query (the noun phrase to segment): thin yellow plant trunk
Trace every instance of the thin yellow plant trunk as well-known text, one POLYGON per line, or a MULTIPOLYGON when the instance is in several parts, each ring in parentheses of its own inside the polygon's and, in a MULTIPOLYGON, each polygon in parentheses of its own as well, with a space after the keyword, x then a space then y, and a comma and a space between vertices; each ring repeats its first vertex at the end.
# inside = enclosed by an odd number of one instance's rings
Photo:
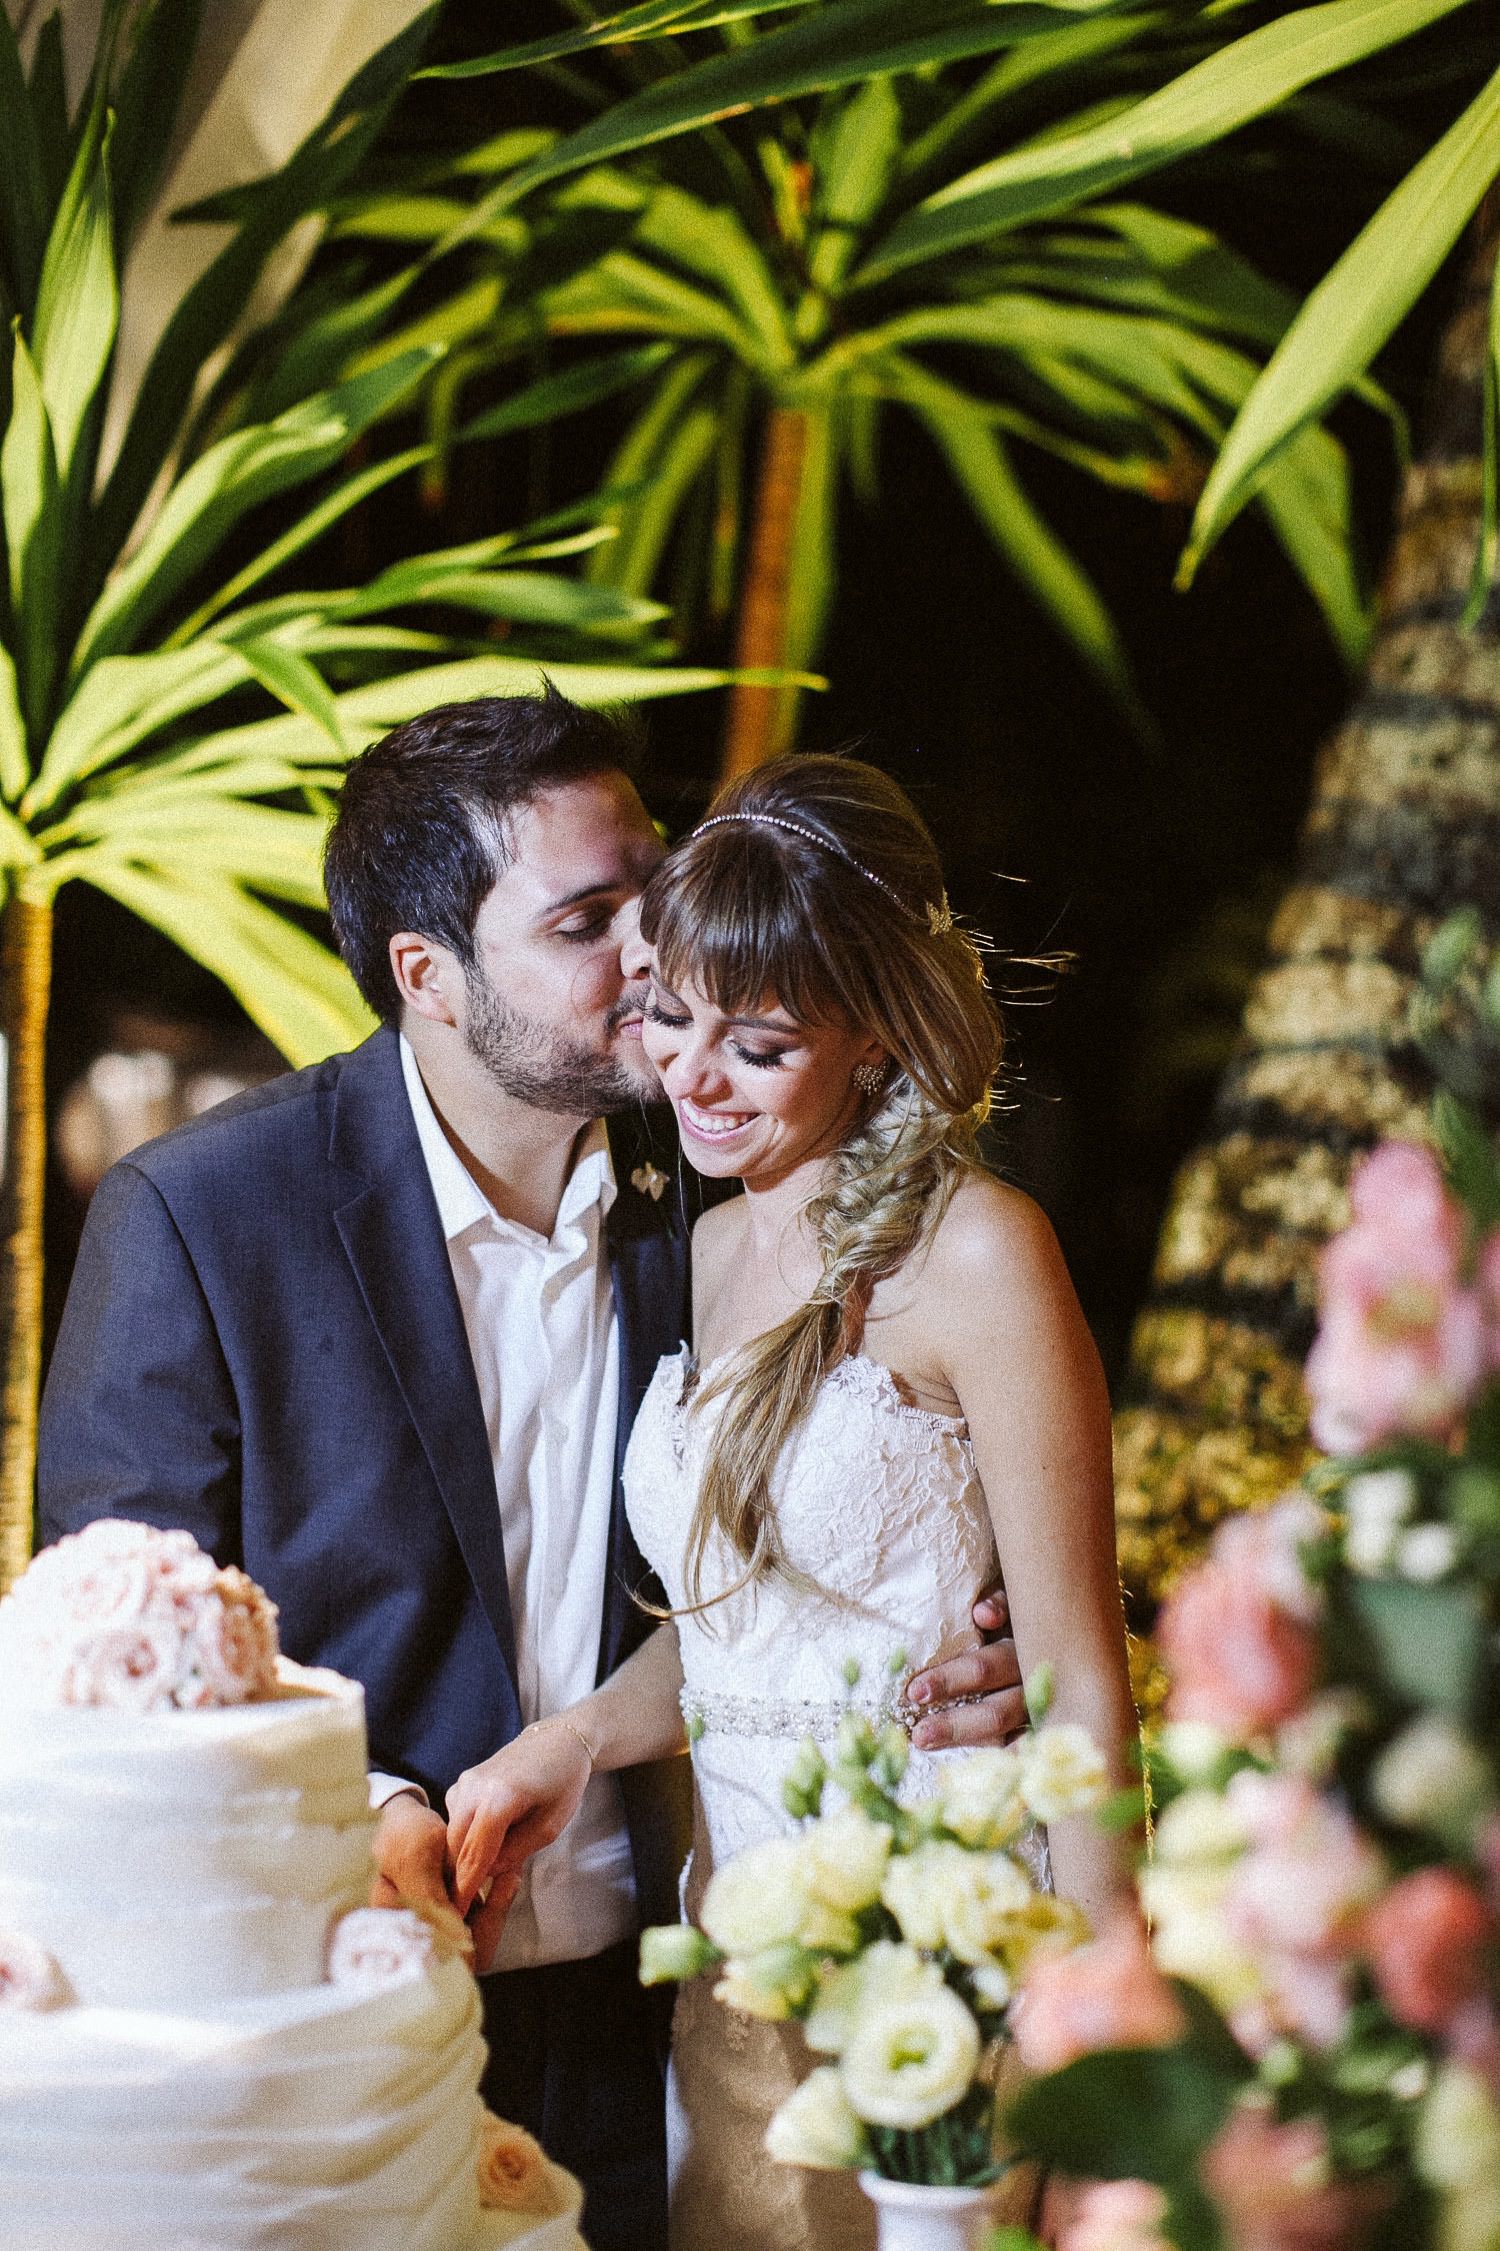
MULTIPOLYGON (((734 663, 741 670, 785 666, 793 542, 809 435, 809 416, 795 408, 773 407, 765 428, 755 497, 748 568, 741 596, 734 663)), ((796 691, 742 684, 732 689, 721 776, 727 781, 754 768, 787 747, 796 707, 796 691)))
POLYGON ((42 1223, 46 1157, 45 1040, 50 993, 53 907, 13 894, 0 917, 0 1016, 6 1039, 6 1129, 0 1253, 0 1348, 3 1352, 3 1425, 0 1429, 0 1592, 25 1569, 32 1546, 38 1401, 41 1377, 43 1249, 42 1223))

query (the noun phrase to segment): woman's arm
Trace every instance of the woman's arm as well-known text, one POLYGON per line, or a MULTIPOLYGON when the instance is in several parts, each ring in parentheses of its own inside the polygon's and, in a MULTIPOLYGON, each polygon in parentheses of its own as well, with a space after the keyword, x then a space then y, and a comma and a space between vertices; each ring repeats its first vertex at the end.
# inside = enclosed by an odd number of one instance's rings
MULTIPOLYGON (((1110 1412, 1102 1369, 1050 1225, 1028 1198, 994 1180, 978 1178, 964 1185, 945 1217, 921 1280, 943 1366, 964 1411, 994 1525, 1023 1678, 1047 1663, 1056 1677, 1052 1717, 1080 1723, 1094 1736, 1119 1785, 1136 1778, 1129 1754, 1139 1731, 1130 1693, 1115 1544, 1110 1412)), ((1097 1920, 1129 1890, 1129 1857, 1124 1846, 1081 1815, 1053 1826, 1050 1845, 1059 1889, 1097 1920)))
POLYGON ((482 1893, 485 1900, 473 1924, 477 1969, 488 1969, 527 1859, 560 1836, 574 1817, 591 1776, 670 1756, 686 1748, 679 1698, 682 1676, 675 1626, 666 1623, 594 1692, 566 1710, 534 1723, 487 1760, 463 1773, 448 1792, 447 1854, 455 1905, 466 1916, 482 1893))

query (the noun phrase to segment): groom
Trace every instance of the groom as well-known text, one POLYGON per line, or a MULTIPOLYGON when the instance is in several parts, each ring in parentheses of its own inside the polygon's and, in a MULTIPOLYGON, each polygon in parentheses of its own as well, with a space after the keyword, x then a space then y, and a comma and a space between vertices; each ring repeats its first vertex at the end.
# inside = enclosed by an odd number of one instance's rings
MULTIPOLYGON (((635 902, 662 849, 627 773, 635 742, 624 721, 575 707, 549 688, 543 696, 445 707, 396 730, 352 765, 328 847, 328 891, 340 948, 383 1027, 353 1053, 279 1080, 136 1152, 105 1179, 92 1206, 44 1399, 38 1494, 45 1540, 107 1512, 187 1527, 223 1560, 241 1562, 278 1602, 286 1651, 364 1683, 380 1819, 378 1897, 445 1896, 444 1792, 526 1724, 566 1706, 620 1664, 652 1627, 630 1597, 646 1576, 619 1505, 618 1472, 634 1414, 655 1363, 687 1330, 686 1240, 670 1140, 645 1107, 655 1090, 638 1041, 645 972, 635 902)), ((659 2016, 633 1976, 637 1925, 673 1915, 672 1820, 657 1776, 600 1777, 564 1840, 532 1860, 517 1891, 493 1897, 474 1930, 484 1986, 491 2104, 530 2126, 590 2187, 588 2234, 597 2251, 643 2251, 665 2241, 659 2016)), ((932 1670, 933 1703, 989 1689, 989 1701, 933 1714, 935 1740, 997 1739, 1022 1721, 1013 1649, 1003 1641, 932 1670)))

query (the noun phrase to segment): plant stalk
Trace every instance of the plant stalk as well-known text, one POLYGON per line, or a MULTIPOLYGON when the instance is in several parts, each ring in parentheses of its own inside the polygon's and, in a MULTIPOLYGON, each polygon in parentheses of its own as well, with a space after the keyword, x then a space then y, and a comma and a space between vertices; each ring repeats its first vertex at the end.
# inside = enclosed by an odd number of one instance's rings
MULTIPOLYGON (((799 409, 775 405, 770 411, 763 438, 752 517, 749 559, 741 595, 734 662, 737 669, 774 669, 786 665, 791 563, 809 432, 809 417, 799 409)), ((731 689, 721 776, 726 781, 752 769, 789 746, 798 698, 794 689, 742 684, 731 689)))
POLYGON ((12 892, 0 918, 0 1019, 6 1042, 4 1179, 0 1194, 0 1348, 3 1352, 3 1403, 0 1418, 0 1593, 24 1570, 32 1548, 37 1431, 42 1352, 43 1214, 46 1157, 45 1048, 52 964, 53 906, 12 892))

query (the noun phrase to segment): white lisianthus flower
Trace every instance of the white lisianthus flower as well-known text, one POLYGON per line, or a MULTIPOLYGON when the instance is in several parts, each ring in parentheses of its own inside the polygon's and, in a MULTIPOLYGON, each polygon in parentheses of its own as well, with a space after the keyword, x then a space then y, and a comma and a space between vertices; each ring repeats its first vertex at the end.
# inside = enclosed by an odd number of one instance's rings
POLYGON ((1470 1819, 1486 1803, 1491 1786, 1489 1766, 1480 1748, 1453 1721, 1434 1713, 1415 1720, 1383 1750, 1371 1773, 1371 1792, 1376 1807, 1386 1819, 1406 1826, 1441 1829, 1470 1819))
POLYGON ((1109 1777, 1104 1758, 1084 1727, 1064 1722, 1049 1722, 1024 1741, 1021 1750, 1022 1790, 1026 1804, 1037 1821, 1051 1822, 1091 1809, 1107 1794, 1109 1777))
POLYGON ((816 2053, 839 2054, 844 2050, 861 2010, 900 2003, 911 1996, 931 1993, 943 1988, 942 1972, 908 1945, 879 1939, 854 1960, 827 1974, 803 2027, 807 2043, 816 2053))
POLYGON ((727 2006, 766 2022, 783 2022, 805 2005, 817 1987, 816 1963, 802 1947, 785 1941, 744 1958, 732 1958, 725 1963, 722 1976, 714 1988, 714 1997, 727 2006))
POLYGON ((1441 2202, 1440 2233, 1444 2251, 1490 2251, 1500 2234, 1500 2117, 1483 2079, 1472 2069, 1451 2061, 1441 2066, 1419 2116, 1414 2152, 1418 2173, 1438 2192, 1441 2202))
POLYGON ((911 1944, 934 1951, 944 1947, 967 1964, 986 1963, 1020 1933, 1036 1894, 1019 1866, 1004 1852, 976 1853, 952 1841, 934 1840, 920 1844, 912 1854, 891 1860, 881 1895, 911 1944))
POLYGON ((948 1988, 861 2012, 841 2063, 844 2090, 854 2112, 867 2123, 908 2130, 920 2129, 960 2103, 972 2084, 982 2055, 980 2034, 972 2013, 948 1988))
POLYGON ((701 1921, 711 1940, 726 1954, 744 1957, 773 1945, 800 1939, 810 1911, 800 1839, 773 1838, 745 1850, 713 1874, 705 1895, 701 1921))
POLYGON ((1005 1970, 992 1963, 974 1967, 971 1973, 971 1982, 977 1999, 985 2007, 998 2012, 1008 2006, 1012 1996, 1012 1982, 1005 1970))
POLYGON ((991 1850, 1011 1842, 1027 1818, 1022 1795, 1022 1769, 1019 1754, 1010 1748, 978 1750, 946 1765, 940 1777, 938 1795, 944 1826, 968 1847, 991 1850))
POLYGON ((769 2122, 763 2146, 776 2162, 822 2169, 847 2169, 863 2163, 869 2154, 864 2131, 845 2094, 840 2072, 834 2065, 819 2066, 780 2106, 769 2122))
POLYGON ((1364 1472, 1350 1479, 1342 1490, 1342 1503, 1346 1520, 1344 1554, 1350 1569, 1364 1576, 1379 1575, 1389 1568, 1399 1530, 1410 1518, 1416 1505, 1417 1491, 1414 1479, 1403 1469, 1364 1472))
POLYGON ((649 1985, 687 1980, 697 1975, 716 1959, 716 1950, 704 1936, 689 1924, 649 1927, 641 1933, 639 1971, 641 1984, 649 1985))
POLYGON ((879 1900, 882 1880, 892 1847, 892 1832, 885 1823, 872 1820, 860 1807, 849 1803, 805 1830, 802 1840, 804 1873, 807 1890, 815 1902, 844 1914, 857 1914, 879 1900))

